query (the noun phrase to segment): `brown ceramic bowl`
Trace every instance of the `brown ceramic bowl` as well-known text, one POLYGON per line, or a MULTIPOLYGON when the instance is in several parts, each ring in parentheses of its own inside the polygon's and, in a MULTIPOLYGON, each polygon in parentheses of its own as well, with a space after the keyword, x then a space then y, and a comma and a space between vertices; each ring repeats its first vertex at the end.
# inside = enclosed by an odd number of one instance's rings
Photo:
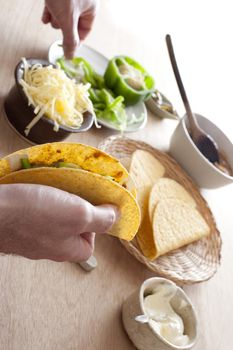
MULTIPOLYGON (((15 69, 15 85, 11 89, 5 101, 4 106, 6 116, 12 127, 25 138, 33 143, 40 144, 50 142, 62 141, 72 133, 77 133, 84 132, 90 129, 92 126, 94 118, 92 114, 88 112, 84 113, 84 119, 80 129, 75 129, 60 125, 57 132, 53 130, 54 122, 44 116, 34 125, 27 137, 24 132, 25 128, 35 116, 32 106, 28 106, 28 100, 24 92, 22 86, 18 83, 23 76, 23 62, 20 60, 15 69)), ((40 59, 27 59, 29 66, 39 63, 44 66, 51 65, 48 61, 40 59)))

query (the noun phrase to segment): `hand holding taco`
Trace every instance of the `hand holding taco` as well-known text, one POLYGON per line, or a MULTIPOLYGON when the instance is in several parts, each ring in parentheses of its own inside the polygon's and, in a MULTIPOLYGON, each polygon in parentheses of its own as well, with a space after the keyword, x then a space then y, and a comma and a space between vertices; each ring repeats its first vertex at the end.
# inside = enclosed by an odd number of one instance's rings
POLYGON ((50 259, 56 261, 65 261, 78 262, 86 260, 92 255, 94 248, 94 242, 95 234, 107 233, 116 220, 117 214, 117 209, 113 206, 108 205, 93 206, 88 202, 79 197, 69 193, 52 187, 30 184, 0 185, 0 252, 7 254, 14 254, 26 257, 32 259, 50 259))
MULTIPOLYGON (((59 248, 66 250, 66 246, 70 247, 71 242, 74 242, 73 252, 67 257, 70 261, 83 261, 91 255, 93 248, 94 240, 92 232, 106 232, 116 237, 130 241, 136 234, 140 224, 140 211, 135 196, 135 188, 133 183, 129 186, 129 175, 127 171, 118 160, 95 148, 86 145, 73 143, 51 143, 37 146, 18 151, 0 160, 0 190, 9 192, 14 199, 14 188, 16 192, 16 200, 7 204, 8 211, 4 219, 9 227, 14 226, 13 221, 22 236, 25 229, 29 234, 29 244, 26 236, 26 240, 19 239, 26 247, 28 253, 28 243, 32 252, 26 257, 39 258, 45 258, 51 254, 41 252, 38 256, 33 251, 33 246, 30 245, 35 237, 34 248, 40 250, 41 239, 37 242, 39 232, 43 231, 43 239, 45 248, 47 249, 47 242, 51 246, 52 242, 51 238, 54 234, 59 236, 60 230, 63 238, 59 248), (84 253, 74 251, 79 241, 80 247, 85 246, 84 253), (71 205, 75 200, 77 212, 66 206, 66 204, 71 205), (115 207, 119 212, 119 218, 117 221, 115 207), (20 216, 14 216, 16 212, 22 214, 23 220, 20 216), (67 232, 67 239, 64 238, 63 232, 67 232), (15 220, 11 221, 11 212, 15 220), (26 193, 30 194, 28 199, 26 193), (46 188, 48 192, 44 193, 46 188), (106 203, 110 205, 106 207, 106 203)), ((53 260, 67 260, 66 254, 59 253, 59 257, 53 256, 53 260)), ((11 253, 17 253, 17 249, 11 249, 11 253)), ((4 199, 2 203, 4 209, 4 199)), ((21 255, 26 254, 22 251, 21 255)))

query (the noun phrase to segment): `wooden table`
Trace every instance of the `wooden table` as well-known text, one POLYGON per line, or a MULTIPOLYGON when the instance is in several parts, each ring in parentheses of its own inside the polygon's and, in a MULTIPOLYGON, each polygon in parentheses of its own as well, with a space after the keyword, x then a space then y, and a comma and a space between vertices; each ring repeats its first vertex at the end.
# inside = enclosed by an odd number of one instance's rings
MULTIPOLYGON (((57 263, 49 261, 31 261, 20 257, 2 256, 0 260, 0 350, 6 350, 102 350, 135 349, 121 326, 121 303, 145 279, 154 275, 132 257, 131 257, 117 240, 110 237, 102 236, 97 239, 95 253, 100 266, 94 271, 86 274, 78 265, 67 263, 57 263)), ((168 31, 172 34, 178 61, 187 90, 194 110, 210 118, 224 130, 233 139, 231 98, 232 100, 232 52, 227 44, 232 41, 232 29, 228 30, 231 22, 230 4, 226 1, 220 3, 208 0, 204 2, 200 0, 181 1, 165 0, 161 2, 153 0, 136 1, 132 0, 102 0, 99 14, 93 30, 86 43, 109 57, 122 53, 130 55, 142 63, 154 75, 159 89, 166 93, 174 103, 180 114, 184 112, 170 66, 165 45, 164 36, 168 31)), ((233 305, 232 288, 233 284, 232 265, 233 240, 232 227, 232 207, 233 185, 213 191, 202 191, 215 215, 223 240, 222 263, 216 275, 208 282, 184 288, 197 308, 200 334, 195 350, 229 350, 232 346, 232 319, 233 305)), ((61 34, 40 22, 43 1, 36 0, 6 1, 0 0, 1 16, 0 26, 1 40, 0 63, 0 94, 1 106, 6 95, 13 83, 13 71, 16 64, 22 56, 39 58, 46 57, 49 45, 56 39, 61 38, 61 34)), ((145 130, 129 135, 133 138, 143 140, 162 150, 167 150, 171 133, 176 125, 174 121, 160 120, 149 114, 149 120, 145 130)), ((0 118, 0 156, 29 145, 8 127, 1 111, 0 118)), ((79 141, 96 146, 104 138, 112 134, 106 129, 98 130, 93 128, 89 133, 70 137, 70 141, 79 141)))

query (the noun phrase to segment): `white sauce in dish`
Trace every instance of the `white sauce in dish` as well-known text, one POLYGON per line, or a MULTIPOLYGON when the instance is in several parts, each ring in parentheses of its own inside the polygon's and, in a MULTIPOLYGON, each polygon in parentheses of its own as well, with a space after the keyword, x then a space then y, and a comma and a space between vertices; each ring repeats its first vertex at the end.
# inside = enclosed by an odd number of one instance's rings
MULTIPOLYGON (((178 346, 184 346, 189 344, 190 340, 188 336, 184 334, 184 324, 182 319, 174 310, 171 304, 171 300, 176 293, 177 289, 175 285, 165 284, 160 284, 154 289, 153 294, 148 295, 144 299, 144 307, 145 313, 148 318, 148 322, 153 329, 157 333, 171 343, 178 346)), ((186 306, 186 302, 183 300, 180 301, 183 302, 183 306, 186 306)))

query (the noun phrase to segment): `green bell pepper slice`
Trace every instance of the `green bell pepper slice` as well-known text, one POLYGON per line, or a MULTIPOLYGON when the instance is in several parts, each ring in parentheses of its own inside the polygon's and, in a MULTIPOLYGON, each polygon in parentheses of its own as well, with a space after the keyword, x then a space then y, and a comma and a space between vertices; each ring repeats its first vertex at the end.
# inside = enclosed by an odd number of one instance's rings
POLYGON ((100 90, 96 89, 90 89, 90 97, 92 100, 95 112, 98 119, 108 121, 116 126, 119 130, 123 131, 126 127, 127 123, 127 117, 126 112, 124 106, 124 97, 120 96, 115 97, 112 92, 104 88, 100 90))
POLYGON ((21 158, 21 165, 22 169, 28 169, 32 167, 31 164, 27 158, 21 158))
POLYGON ((155 87, 155 83, 154 80, 140 64, 133 59, 129 57, 125 56, 117 56, 110 60, 104 75, 105 85, 110 89, 116 94, 124 97, 124 103, 127 105, 133 105, 137 103, 145 100, 149 98, 154 91, 155 87))
POLYGON ((92 67, 84 58, 80 57, 74 57, 74 58, 70 60, 66 60, 66 59, 62 57, 63 58, 58 58, 56 62, 57 62, 60 66, 66 73, 69 77, 76 79, 76 81, 86 83, 90 83, 92 87, 101 89, 104 85, 104 81, 103 77, 95 72, 92 67))
POLYGON ((66 60, 63 56, 56 61, 65 72, 68 76, 74 79, 79 83, 81 82, 86 84, 87 83, 92 84, 88 91, 90 99, 92 102, 97 119, 105 120, 110 122, 115 125, 118 129, 123 131, 127 124, 127 117, 125 109, 124 100, 123 96, 115 96, 115 94, 105 86, 104 77, 95 72, 91 65, 82 57, 76 57, 71 60, 66 60))

